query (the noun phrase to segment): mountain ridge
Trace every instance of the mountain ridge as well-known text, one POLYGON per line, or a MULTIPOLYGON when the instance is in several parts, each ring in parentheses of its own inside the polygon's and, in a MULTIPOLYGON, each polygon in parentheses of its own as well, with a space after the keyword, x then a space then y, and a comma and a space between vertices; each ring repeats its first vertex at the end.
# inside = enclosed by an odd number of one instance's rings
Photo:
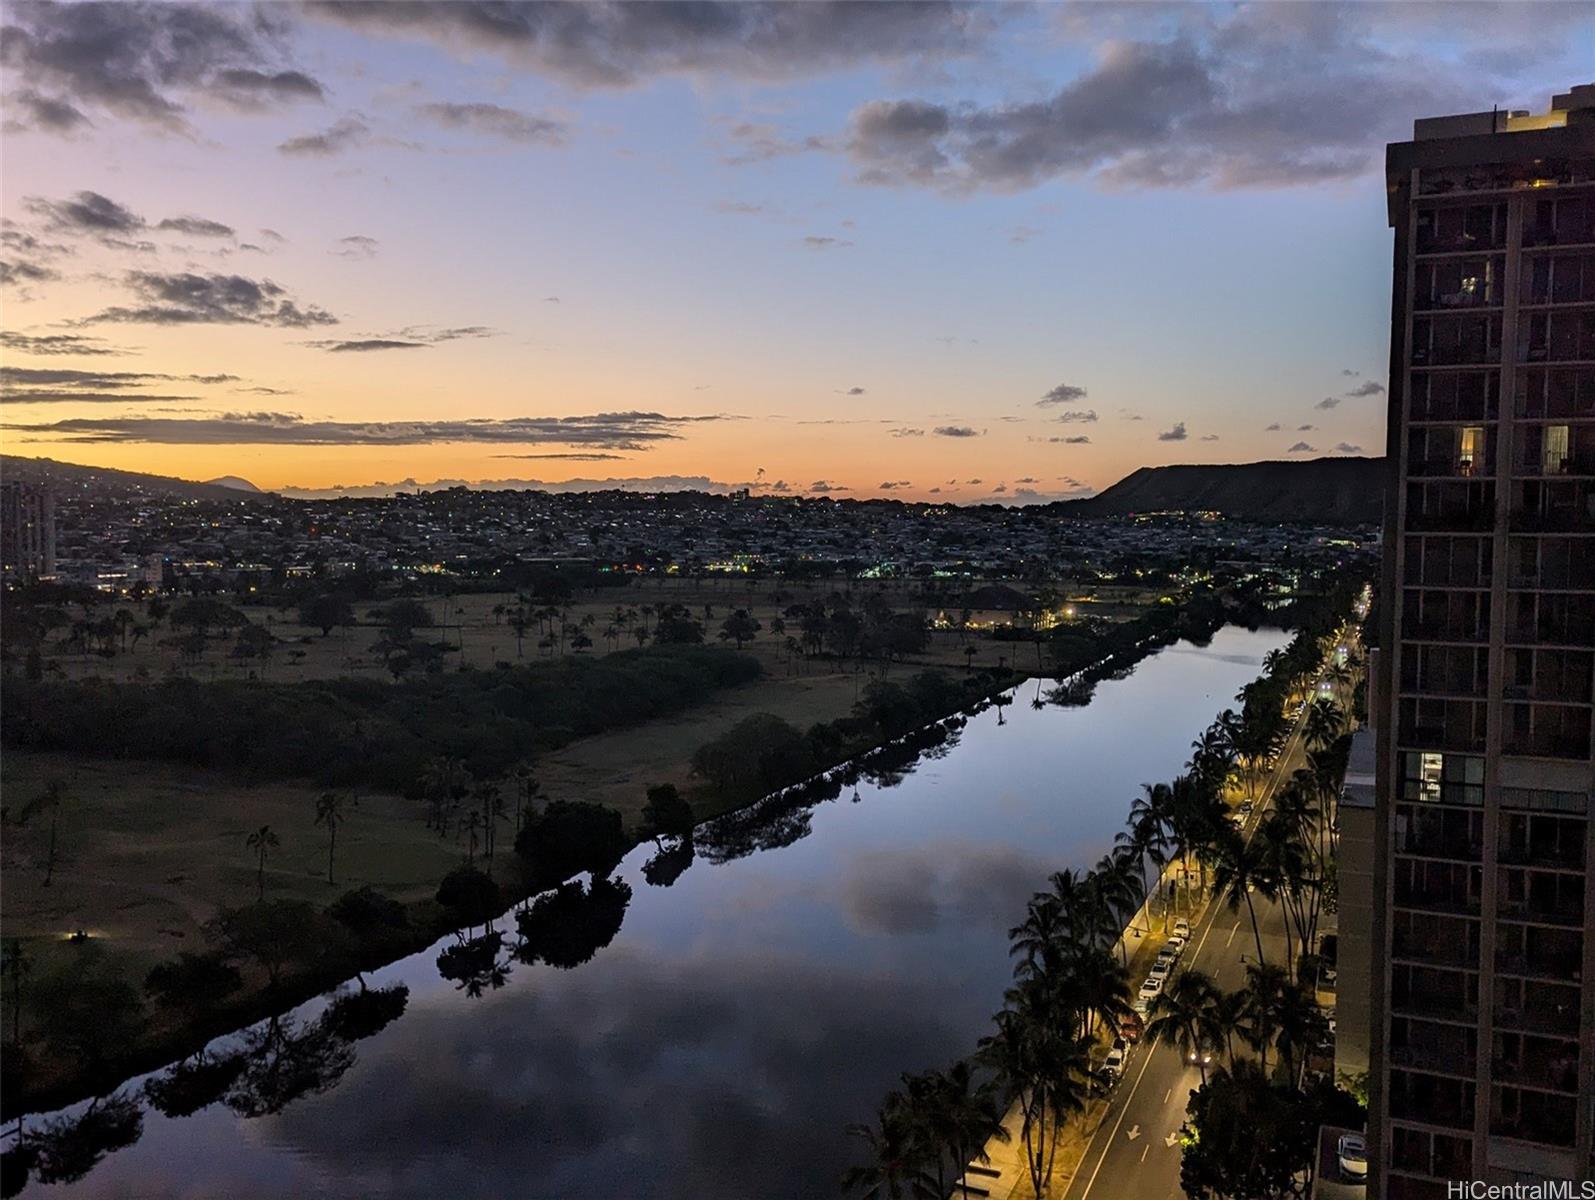
POLYGON ((1074 516, 1123 516, 1162 511, 1215 511, 1241 520, 1315 522, 1334 524, 1377 524, 1382 520, 1385 459, 1368 457, 1329 457, 1307 460, 1272 460, 1234 464, 1180 464, 1139 468, 1095 496, 1059 506, 1074 516))

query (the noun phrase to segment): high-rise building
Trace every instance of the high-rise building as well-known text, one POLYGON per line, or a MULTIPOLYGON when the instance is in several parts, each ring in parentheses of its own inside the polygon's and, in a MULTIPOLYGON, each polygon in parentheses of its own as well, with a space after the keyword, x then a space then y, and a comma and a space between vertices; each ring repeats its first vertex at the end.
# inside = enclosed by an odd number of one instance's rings
POLYGON ((1371 1197, 1446 1197, 1446 1181, 1523 1182, 1595 1178, 1595 788, 1591 744, 1595 673, 1595 84, 1556 97, 1548 113, 1490 112, 1416 121, 1413 140, 1387 148, 1389 220, 1395 232, 1388 432, 1389 481, 1378 678, 1372 690, 1377 734, 1369 1024, 1371 1197))
POLYGON ((51 578, 55 575, 56 537, 53 497, 48 488, 19 482, 0 483, 0 567, 6 580, 51 578))

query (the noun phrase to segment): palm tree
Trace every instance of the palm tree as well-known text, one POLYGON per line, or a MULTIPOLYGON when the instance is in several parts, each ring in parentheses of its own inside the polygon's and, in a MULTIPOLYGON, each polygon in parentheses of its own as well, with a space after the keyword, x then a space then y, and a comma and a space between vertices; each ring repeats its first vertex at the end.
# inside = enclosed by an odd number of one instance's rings
POLYGON ((865 1141, 869 1148, 869 1163, 849 1169, 843 1176, 842 1185, 849 1192, 859 1191, 862 1196, 893 1200, 941 1198, 934 1190, 934 1182, 925 1167, 924 1152, 909 1117, 907 1101, 898 1091, 890 1092, 878 1111, 875 1125, 853 1124, 847 1128, 848 1133, 865 1141))
POLYGON ((1145 894, 1145 886, 1134 854, 1117 845, 1114 850, 1100 859, 1092 871, 1096 895, 1112 916, 1113 927, 1110 938, 1119 942, 1122 962, 1127 966, 1127 948, 1122 937, 1126 919, 1140 906, 1145 894))
MULTIPOLYGON (((977 1081, 973 1066, 966 1060, 961 1060, 946 1071, 933 1073, 934 1104, 928 1124, 937 1141, 951 1156, 965 1200, 969 1197, 967 1165, 974 1161, 989 1162, 986 1145, 992 1141, 1007 1142, 1011 1138, 1003 1123, 1003 1108, 999 1099, 996 1081, 989 1078, 977 1081)), ((946 1194, 938 1187, 938 1197, 946 1194)))
POLYGON ((1223 899, 1231 912, 1238 912, 1241 904, 1245 903, 1251 922, 1259 963, 1266 961, 1252 896, 1254 890, 1271 899, 1276 893, 1275 881, 1270 874, 1261 848, 1232 828, 1217 842, 1214 881, 1214 892, 1223 899))
POLYGON ((1283 967, 1261 963, 1246 965, 1246 983, 1240 993, 1238 1031, 1249 1046, 1260 1053, 1262 1070, 1266 1075, 1269 1047, 1274 1044, 1280 1029, 1280 1017, 1284 993, 1289 986, 1283 967))
POLYGON ((1149 1038, 1171 1041, 1186 1057, 1193 1057, 1199 1067, 1204 1085, 1207 1081, 1206 1052, 1218 1049, 1226 1036, 1221 1003, 1222 992, 1211 977, 1195 969, 1187 969, 1176 976, 1171 986, 1157 996, 1150 1007, 1146 1033, 1149 1038))
POLYGON ((1305 728, 1307 745, 1311 749, 1324 749, 1339 736, 1344 725, 1344 712, 1329 698, 1321 698, 1313 701, 1307 710, 1305 728))
POLYGON ((50 816, 47 856, 47 870, 42 886, 47 887, 51 885, 57 854, 57 837, 59 812, 67 795, 64 783, 59 780, 50 780, 39 795, 24 805, 18 814, 17 823, 22 824, 41 812, 48 811, 50 816))
POLYGON ((257 902, 263 901, 264 889, 264 870, 269 853, 280 846, 280 840, 269 825, 262 825, 254 832, 250 833, 246 839, 246 847, 256 853, 258 865, 258 879, 257 902))
POLYGON ((1285 910, 1286 968, 1293 973, 1296 956, 1293 949, 1292 928, 1294 924, 1304 952, 1310 944, 1311 926, 1316 920, 1315 907, 1310 898, 1318 889, 1319 879, 1308 861, 1309 854, 1294 810, 1276 808, 1266 816, 1256 832, 1255 844, 1264 873, 1272 882, 1285 910))
POLYGON ((12 1043, 14 1048, 20 1048, 20 1017, 22 1007, 24 980, 32 971, 32 959, 23 949, 19 939, 7 938, 0 953, 0 977, 9 978, 11 986, 12 1043))
POLYGON ((1277 993, 1273 1014, 1275 1029, 1275 1046, 1280 1056, 1280 1063, 1288 1082, 1294 1086, 1310 1051, 1324 1039, 1328 1031, 1327 1020, 1311 992, 1299 982, 1287 982, 1277 993))
POLYGON ((327 827, 329 835, 328 878, 329 885, 334 882, 334 865, 336 834, 337 828, 346 818, 345 807, 345 797, 337 793, 329 792, 323 794, 316 802, 314 824, 327 827))

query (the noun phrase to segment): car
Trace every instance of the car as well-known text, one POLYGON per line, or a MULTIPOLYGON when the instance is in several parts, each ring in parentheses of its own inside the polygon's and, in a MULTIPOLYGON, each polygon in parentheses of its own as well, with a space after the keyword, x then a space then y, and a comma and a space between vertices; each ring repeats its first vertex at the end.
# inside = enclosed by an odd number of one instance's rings
POLYGON ((1185 1060, 1188 1065, 1207 1067, 1213 1063, 1213 1055, 1211 1050, 1205 1049, 1199 1050, 1194 1048, 1187 1050, 1185 1060))
POLYGON ((1355 1133, 1345 1133, 1339 1138, 1337 1150, 1337 1163, 1343 1175, 1350 1180, 1361 1181, 1366 1179, 1367 1168, 1366 1142, 1363 1135, 1355 1133))
POLYGON ((1161 986, 1168 976, 1170 963, 1160 958, 1150 968, 1148 980, 1157 980, 1161 986))
POLYGON ((1163 989, 1163 980, 1160 978, 1148 977, 1140 987, 1138 995, 1148 1001, 1160 995, 1163 989))
POLYGON ((1117 1047, 1109 1051, 1102 1068, 1103 1072, 1117 1078, 1122 1073, 1126 1057, 1126 1050, 1117 1047))
POLYGON ((1155 992, 1149 995, 1143 990, 1132 1004, 1133 1011, 1137 1018, 1143 1019, 1148 1015, 1152 996, 1156 996, 1155 992))
POLYGON ((1244 816, 1249 816, 1253 811, 1253 802, 1249 799, 1242 801, 1239 807, 1240 813, 1244 816))
POLYGON ((1178 958, 1178 951, 1166 946, 1159 950, 1155 960, 1155 964, 1162 965, 1168 968, 1172 968, 1178 958))
POLYGON ((1167 939, 1161 952, 1169 952, 1176 959, 1183 955, 1187 943, 1187 939, 1177 934, 1167 939))
POLYGON ((1189 921, 1185 918, 1178 918, 1174 923, 1173 932, 1176 937, 1183 939, 1189 939, 1191 931, 1189 921))
POLYGON ((1144 1029, 1144 1025, 1140 1016, 1133 1012, 1122 1017, 1119 1024, 1120 1040, 1131 1045, 1138 1041, 1144 1029))

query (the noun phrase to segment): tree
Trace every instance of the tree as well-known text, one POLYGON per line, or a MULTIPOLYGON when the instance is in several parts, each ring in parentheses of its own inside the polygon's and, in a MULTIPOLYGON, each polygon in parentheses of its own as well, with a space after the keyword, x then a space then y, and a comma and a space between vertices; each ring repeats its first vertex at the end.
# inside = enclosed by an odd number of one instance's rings
POLYGON ((210 1009, 242 986, 242 978, 238 971, 219 954, 183 952, 174 960, 157 964, 146 975, 145 990, 161 1007, 197 1013, 210 1009))
POLYGON ((927 1166, 925 1150, 914 1129, 907 1101, 900 1093, 891 1092, 878 1111, 874 1124, 854 1124, 847 1127, 848 1134, 864 1141, 868 1147, 869 1161, 845 1171, 842 1182, 844 1190, 880 1200, 942 1200, 927 1166))
POLYGON ((88 1069, 97 1069, 128 1050, 144 1032, 143 1005, 137 990, 118 974, 107 969, 100 961, 91 959, 41 979, 34 987, 33 1024, 40 1039, 54 1054, 69 1057, 88 1069))
POLYGON ((603 878, 592 880, 585 889, 579 881, 570 881, 541 896, 525 911, 517 914, 517 924, 523 940, 515 955, 529 965, 540 960, 558 969, 571 969, 584 964, 611 942, 620 929, 632 895, 631 887, 622 881, 603 878))
POLYGON ((1259 964, 1266 960, 1252 896, 1254 891, 1271 900, 1277 893, 1274 878, 1270 875, 1263 851, 1255 841, 1249 841, 1232 827, 1218 840, 1213 888, 1232 913, 1237 912, 1244 901, 1253 931, 1259 964))
POLYGON ((656 841, 663 836, 687 837, 691 834, 694 824, 693 812, 690 804, 673 784, 651 785, 647 790, 647 801, 642 812, 644 836, 653 837, 656 841))
POLYGON ((1191 1200, 1278 1200, 1299 1195, 1298 1178, 1311 1167, 1318 1126, 1312 1107, 1296 1089, 1271 1084, 1262 1070, 1249 1060, 1243 1060, 1226 1069, 1222 1068, 1192 1094, 1188 1105, 1181 1165, 1181 1187, 1191 1200))
POLYGON ((280 847, 280 840, 269 825, 263 825, 246 837, 246 848, 254 852, 257 858, 258 874, 257 902, 263 902, 264 894, 264 875, 266 862, 270 852, 280 847))
POLYGON ((630 847, 619 813, 602 805, 576 801, 552 801, 541 813, 529 818, 515 842, 516 851, 525 861, 529 877, 534 886, 545 887, 560 883, 581 872, 588 872, 598 877, 608 876, 630 847))
POLYGON ((348 595, 338 592, 322 592, 308 598, 301 603, 299 609, 299 619, 302 624, 319 628, 323 638, 328 636, 334 627, 347 627, 355 624, 355 615, 352 602, 348 595))
POLYGON ((980 1040, 979 1060, 994 1071, 1004 1092, 1019 1104, 1026 1165, 1037 1200, 1041 1197, 1051 1175, 1059 1134, 1066 1118, 1084 1108, 1084 1081, 1090 1069, 1088 1048, 1092 1039, 1074 1033, 1078 1022, 1060 1001, 1062 993, 1044 982, 1023 988, 995 1018, 998 1032, 980 1040))
POLYGON ((436 894, 437 902, 447 909, 453 918, 467 927, 489 923, 503 912, 504 904, 501 891, 491 878, 471 865, 462 865, 454 869, 441 881, 436 894))
POLYGON ((67 794, 65 784, 59 780, 50 780, 39 795, 25 804, 18 814, 17 823, 23 825, 41 812, 48 812, 50 819, 48 836, 47 867, 43 886, 50 887, 57 856, 57 836, 59 813, 67 794))
POLYGON ((726 639, 734 640, 737 649, 741 649, 745 642, 752 640, 763 626, 744 609, 736 609, 721 624, 721 636, 726 639))
POLYGON ((1205 1084, 1207 1076, 1206 1054, 1221 1047, 1226 1033, 1222 1022, 1221 991, 1211 977, 1193 968, 1179 973, 1168 987, 1155 998, 1150 1007, 1146 1034, 1149 1039, 1161 1039, 1172 1043, 1187 1057, 1194 1056, 1205 1084))
MULTIPOLYGON (((334 882, 334 861, 337 829, 346 819, 345 803, 350 799, 336 792, 328 792, 321 795, 316 802, 314 823, 327 829, 329 835, 328 880, 329 885, 334 882)), ((358 801, 349 801, 357 806, 358 801)))
POLYGON ((336 944, 335 926, 313 906, 304 901, 276 900, 220 910, 208 930, 224 958, 233 962, 251 960, 266 972, 270 986, 275 989, 284 973, 291 967, 312 964, 336 944))
POLYGON ((20 1023, 25 981, 32 971, 33 961, 17 938, 7 938, 0 950, 0 975, 9 980, 12 1033, 12 1043, 14 1051, 20 1048, 20 1023))

